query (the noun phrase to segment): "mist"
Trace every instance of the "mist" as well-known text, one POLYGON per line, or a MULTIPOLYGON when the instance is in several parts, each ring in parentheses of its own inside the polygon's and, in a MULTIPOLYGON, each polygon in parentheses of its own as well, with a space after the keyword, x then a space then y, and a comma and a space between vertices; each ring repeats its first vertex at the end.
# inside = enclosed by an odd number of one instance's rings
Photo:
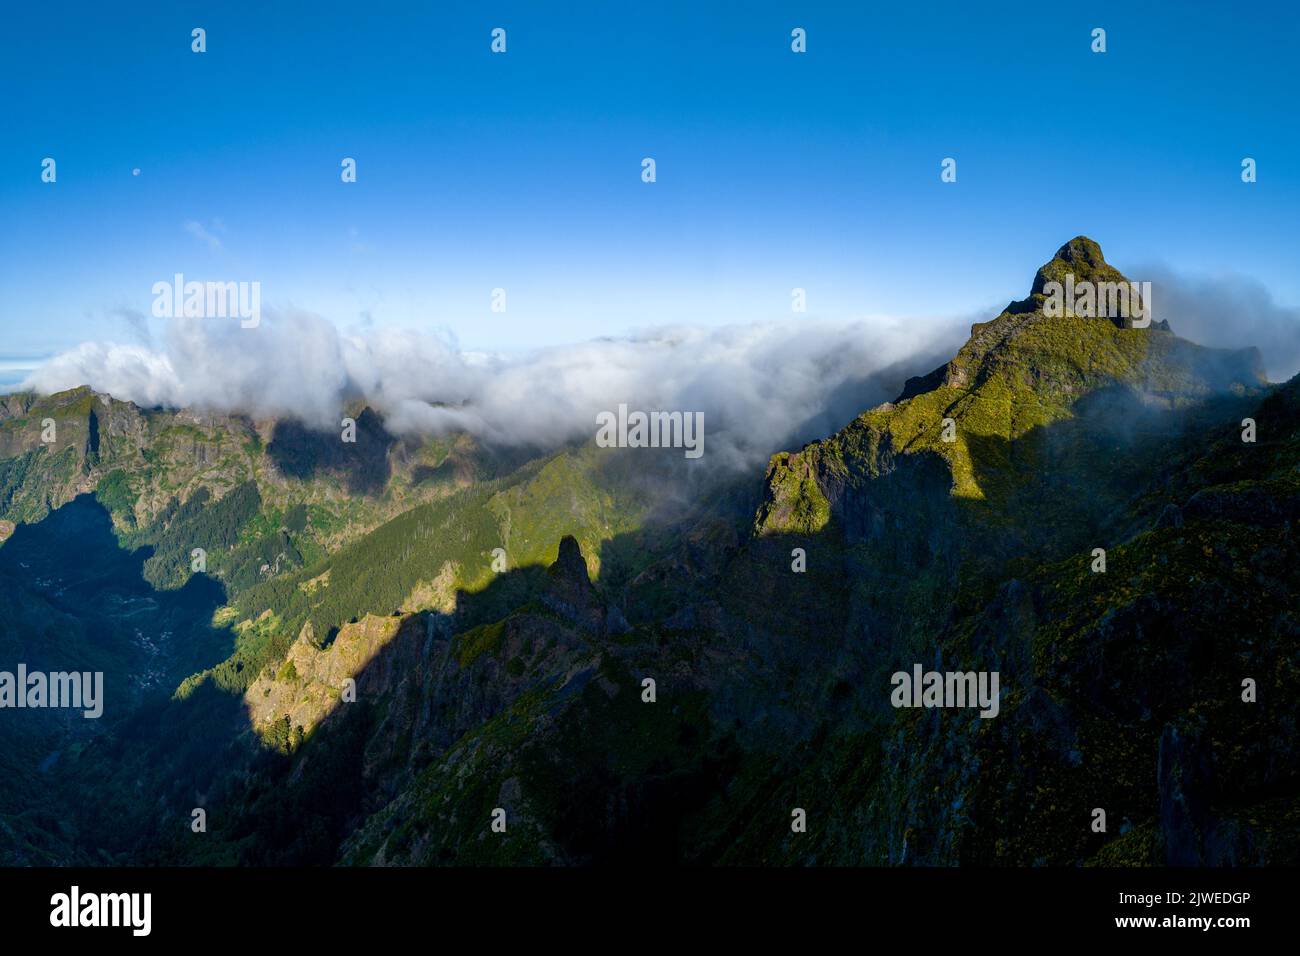
POLYGON ((135 404, 296 419, 313 428, 336 431, 346 403, 361 399, 382 414, 390 433, 411 436, 467 432, 490 445, 548 448, 595 437, 597 414, 625 404, 633 410, 704 412, 705 460, 731 468, 752 468, 776 450, 827 435, 867 408, 896 397, 906 377, 927 372, 951 356, 965 338, 972 318, 862 321, 836 324, 811 320, 709 328, 676 326, 515 354, 465 351, 450 337, 399 329, 371 328, 344 333, 323 317, 304 312, 265 310, 260 327, 246 330, 230 319, 169 319, 155 343, 85 343, 56 356, 32 374, 23 385, 44 394, 82 385, 135 404))
POLYGON ((1173 333, 1198 343, 1219 348, 1238 349, 1254 346, 1260 350, 1268 378, 1274 382, 1286 381, 1300 371, 1300 307, 1281 306, 1262 282, 1245 276, 1196 277, 1179 274, 1162 265, 1132 271, 1153 282, 1153 318, 1169 320, 1173 333))

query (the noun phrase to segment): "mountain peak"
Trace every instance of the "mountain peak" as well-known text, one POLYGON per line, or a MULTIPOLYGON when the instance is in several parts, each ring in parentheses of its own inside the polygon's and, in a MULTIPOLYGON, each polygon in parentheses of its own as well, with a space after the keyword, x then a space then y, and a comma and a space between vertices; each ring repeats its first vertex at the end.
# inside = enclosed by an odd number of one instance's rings
MULTIPOLYGON (((1026 298, 1010 302, 1001 314, 991 320, 972 324, 970 339, 955 358, 926 375, 908 378, 895 404, 945 385, 965 388, 978 377, 976 369, 984 363, 990 353, 1002 353, 1017 335, 1038 331, 1039 322, 1047 321, 1058 327, 1066 323, 1083 335, 1092 320, 1067 313, 1068 318, 1048 318, 1049 284, 1058 284, 1050 291, 1055 296, 1068 295, 1076 288, 1091 285, 1097 297, 1102 283, 1126 287, 1124 304, 1145 302, 1150 288, 1143 291, 1107 262, 1099 244, 1087 236, 1078 235, 1059 247, 1051 259, 1037 270, 1030 293, 1026 298)), ((1167 320, 1150 320, 1147 326, 1136 326, 1128 313, 1112 314, 1107 312, 1098 316, 1120 329, 1144 328, 1161 332, 1172 332, 1167 320)), ((1102 309, 1095 298, 1093 308, 1102 309)))
POLYGON ((1090 268, 1101 268, 1107 265, 1099 244, 1087 237, 1080 235, 1072 239, 1057 250, 1053 259, 1058 259, 1071 264, 1078 263, 1083 264, 1090 268))
MULTIPOLYGON (((1131 283, 1125 275, 1106 262, 1099 243, 1081 234, 1061 246, 1050 260, 1038 269, 1028 297, 1009 303, 1004 312, 1012 316, 1019 316, 1043 310, 1048 297, 1048 284, 1055 283, 1067 290, 1084 285, 1091 285, 1095 289, 1105 284, 1126 287, 1129 291, 1126 297, 1143 295, 1137 283, 1131 283)), ((1107 314, 1107 318, 1119 328, 1145 327, 1157 331, 1172 331, 1167 320, 1151 321, 1148 326, 1134 326, 1127 314, 1107 314)))
POLYGON ((552 581, 563 590, 574 593, 586 593, 592 588, 585 559, 575 536, 565 534, 560 541, 557 558, 547 569, 552 581))
POLYGON ((1029 305, 1026 309, 1009 308, 1008 311, 1031 311, 1041 305, 1041 300, 1035 297, 1046 296, 1045 288, 1049 282, 1064 283, 1067 275, 1073 275, 1075 284, 1083 281, 1127 283, 1128 279, 1106 261, 1099 244, 1085 236, 1077 236, 1060 247, 1051 260, 1038 269, 1028 299, 1014 305, 1029 305))
POLYGON ((586 562, 578 542, 573 535, 564 535, 560 542, 557 558, 548 568, 549 582, 541 599, 548 607, 585 630, 598 633, 605 628, 607 612, 590 579, 586 562))

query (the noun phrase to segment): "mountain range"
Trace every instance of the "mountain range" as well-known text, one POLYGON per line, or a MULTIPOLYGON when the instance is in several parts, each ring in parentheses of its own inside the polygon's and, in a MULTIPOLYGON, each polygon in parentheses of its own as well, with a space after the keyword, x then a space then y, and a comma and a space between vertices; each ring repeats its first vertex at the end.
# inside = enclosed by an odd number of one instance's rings
POLYGON ((390 434, 381 414, 357 402, 355 443, 289 420, 138 406, 84 388, 48 395, 16 391, 0 401, 0 669, 102 670, 107 698, 101 720, 54 710, 0 710, 0 864, 248 865, 707 864, 776 865, 1252 865, 1300 863, 1300 761, 1296 752, 1300 566, 1300 378, 1269 384, 1256 349, 1212 350, 1178 337, 1176 314, 1151 324, 1043 314, 1050 282, 1127 282, 1087 237, 1074 238, 1038 270, 1027 296, 979 325, 953 358, 819 441, 772 455, 765 472, 689 474, 679 449, 502 448, 460 433, 434 438, 390 434), (998 673, 1001 705, 991 719, 974 709, 895 706, 890 675, 923 671, 998 673))

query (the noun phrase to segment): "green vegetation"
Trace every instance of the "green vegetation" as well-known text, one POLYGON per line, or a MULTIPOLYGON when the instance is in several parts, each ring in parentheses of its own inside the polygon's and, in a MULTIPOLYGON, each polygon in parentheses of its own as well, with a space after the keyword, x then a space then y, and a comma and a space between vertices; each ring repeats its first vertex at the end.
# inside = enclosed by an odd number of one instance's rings
POLYGON ((499 648, 506 622, 501 621, 496 623, 481 625, 466 632, 457 638, 457 657, 461 668, 468 668, 480 654, 494 654, 499 648))
POLYGON ((130 514, 139 496, 131 490, 129 475, 122 469, 115 469, 101 479, 96 489, 96 496, 102 505, 112 513, 123 513, 130 514))
MULTIPOLYGON (((251 617, 269 609, 295 631, 307 622, 322 642, 337 627, 364 614, 388 615, 403 607, 420 584, 435 579, 445 566, 454 570, 450 586, 468 593, 482 592, 495 575, 492 566, 494 548, 505 548, 509 567, 544 565, 554 560, 561 536, 574 533, 588 555, 597 554, 603 541, 637 525, 637 505, 604 491, 589 452, 572 453, 565 452, 526 466, 507 479, 475 485, 434 502, 417 506, 375 529, 360 540, 292 574, 283 575, 247 590, 236 602, 242 617, 251 617), (328 572, 328 587, 307 587, 308 583, 328 572)), ((510 585, 481 610, 486 619, 497 620, 531 597, 526 580, 510 578, 510 585)))
POLYGON ((261 500, 256 484, 246 481, 218 501, 213 501, 206 487, 201 487, 162 523, 156 522, 130 540, 133 546, 152 545, 155 551, 145 563, 145 579, 157 587, 175 587, 184 582, 190 574, 193 549, 200 548, 206 552, 209 571, 216 572, 224 566, 229 553, 240 540, 241 530, 260 510, 261 500))

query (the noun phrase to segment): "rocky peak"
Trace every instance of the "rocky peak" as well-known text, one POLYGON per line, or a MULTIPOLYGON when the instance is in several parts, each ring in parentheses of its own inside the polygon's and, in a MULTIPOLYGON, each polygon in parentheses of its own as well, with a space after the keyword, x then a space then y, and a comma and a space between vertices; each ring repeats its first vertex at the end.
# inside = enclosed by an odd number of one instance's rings
POLYGON ((585 560, 578 543, 572 535, 564 535, 560 542, 557 559, 548 567, 548 573, 553 581, 565 590, 576 588, 582 590, 590 589, 591 585, 585 560))
POLYGON ((578 543, 572 535, 565 535, 561 540, 557 558, 548 568, 549 583, 541 599, 547 606, 583 629, 597 633, 606 630, 607 610, 590 579, 585 559, 578 543))
MULTIPOLYGON (((1042 311, 1047 297, 1047 285, 1052 282, 1065 286, 1068 280, 1076 287, 1083 283, 1099 284, 1104 283, 1121 284, 1131 288, 1129 279, 1106 261, 1100 245, 1086 236, 1077 236, 1059 248, 1051 259, 1037 270, 1029 297, 1009 304, 1005 313, 1016 315, 1042 311)), ((1111 316, 1110 320, 1120 328, 1133 328, 1132 319, 1126 316, 1111 316)), ((1153 321, 1148 328, 1160 331, 1170 331, 1167 321, 1153 321)))
POLYGON ((1037 271, 1030 295, 1042 295, 1047 283, 1054 281, 1063 283, 1067 274, 1072 274, 1076 282, 1086 281, 1103 282, 1128 282, 1127 277, 1105 261, 1100 245, 1083 235, 1071 240, 1058 249, 1054 256, 1037 271))
MULTIPOLYGON (((957 388, 966 388, 976 380, 972 371, 982 364, 987 356, 1003 349, 1023 331, 1043 322, 1094 322, 1084 314, 1053 318, 1044 311, 1048 301, 1048 284, 1059 283, 1062 297, 1088 283, 1093 284, 1093 308, 1105 313, 1099 286, 1104 283, 1124 286, 1121 302, 1127 303, 1142 293, 1126 276, 1107 262, 1099 244, 1085 236, 1077 236, 1060 247, 1049 261, 1037 270, 1028 297, 1009 303, 1004 312, 992 320, 972 325, 970 339, 956 358, 926 375, 909 378, 895 404, 945 385, 957 388)), ((1104 314, 1104 319, 1121 329, 1133 328, 1133 306, 1126 306, 1131 310, 1126 314, 1114 315, 1104 314)), ((1152 320, 1146 328, 1151 331, 1171 332, 1168 322, 1152 320)))
POLYGON ((1099 244, 1085 236, 1077 236, 1058 249, 1054 257, 1054 261, 1058 259, 1070 264, 1093 269, 1099 269, 1108 267, 1099 244))

